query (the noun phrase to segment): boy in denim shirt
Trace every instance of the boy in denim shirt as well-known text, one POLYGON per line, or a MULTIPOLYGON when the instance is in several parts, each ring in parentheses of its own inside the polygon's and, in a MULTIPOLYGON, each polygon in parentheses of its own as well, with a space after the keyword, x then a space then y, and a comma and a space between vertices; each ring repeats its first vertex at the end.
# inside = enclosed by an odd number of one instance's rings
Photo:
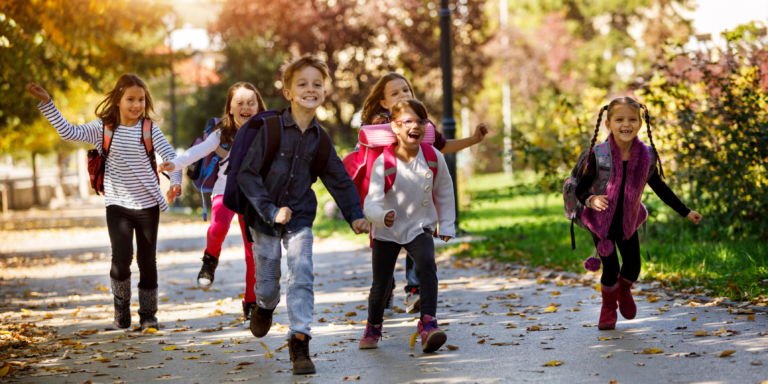
MULTIPOLYGON (((250 327, 254 337, 265 337, 272 323, 272 314, 280 299, 280 281, 281 240, 286 250, 288 269, 287 305, 290 321, 289 348, 294 374, 315 373, 315 368, 309 356, 310 324, 313 318, 314 306, 312 251, 313 236, 311 228, 317 211, 317 200, 311 186, 314 181, 310 171, 319 147, 321 128, 315 116, 316 109, 322 104, 327 93, 323 85, 330 78, 328 68, 324 61, 312 55, 306 55, 293 61, 285 67, 283 78, 283 93, 292 106, 282 114, 283 128, 279 149, 275 154, 271 167, 264 179, 260 174, 265 154, 267 129, 260 129, 245 157, 238 178, 241 191, 258 214, 247 218, 253 241, 253 252, 255 260, 257 306, 251 314, 250 327)), ((328 162, 323 173, 319 176, 356 234, 367 233, 369 228, 360 204, 358 193, 342 162, 331 144, 328 162)))

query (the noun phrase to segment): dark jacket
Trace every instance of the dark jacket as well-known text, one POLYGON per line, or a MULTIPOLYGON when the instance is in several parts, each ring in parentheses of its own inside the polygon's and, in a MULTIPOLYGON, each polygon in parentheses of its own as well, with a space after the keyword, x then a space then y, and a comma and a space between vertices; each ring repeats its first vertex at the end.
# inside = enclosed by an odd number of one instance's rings
MULTIPOLYGON (((254 139, 244 159, 237 178, 241 191, 248 199, 253 209, 249 209, 245 218, 248 225, 259 233, 280 238, 282 231, 293 232, 307 227, 311 228, 317 212, 317 199, 311 187, 313 183, 310 169, 319 145, 319 130, 322 129, 315 118, 303 134, 287 108, 282 117, 284 126, 279 147, 266 178, 261 177, 260 170, 263 163, 266 144, 265 135, 266 129, 261 129, 254 139), (275 219, 280 207, 288 206, 292 211, 291 220, 285 225, 275 224, 275 219)), ((350 223, 364 217, 356 188, 332 145, 326 169, 319 177, 338 205, 346 221, 350 223)))

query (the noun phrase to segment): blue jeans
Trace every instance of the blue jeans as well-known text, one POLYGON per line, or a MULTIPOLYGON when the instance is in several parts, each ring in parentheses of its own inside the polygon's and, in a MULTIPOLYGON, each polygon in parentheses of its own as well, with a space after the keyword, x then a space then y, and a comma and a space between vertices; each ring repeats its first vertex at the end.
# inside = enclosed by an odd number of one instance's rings
POLYGON ((313 238, 311 228, 306 227, 292 233, 283 232, 280 238, 259 233, 249 228, 254 241, 253 246, 253 253, 255 261, 256 277, 255 291, 258 306, 267 309, 274 309, 278 304, 280 299, 281 255, 281 242, 286 251, 288 268, 287 283, 287 306, 290 323, 290 331, 286 338, 290 339, 291 335, 298 334, 304 334, 311 338, 311 330, 309 325, 313 319, 314 305, 312 248, 313 238))
MULTIPOLYGON (((411 293, 415 288, 415 293, 419 293, 419 288, 420 282, 418 277, 418 273, 413 259, 410 254, 406 253, 406 263, 405 272, 407 283, 404 289, 405 293, 411 293)), ((396 287, 395 279, 393 275, 392 284, 392 292, 396 287)))

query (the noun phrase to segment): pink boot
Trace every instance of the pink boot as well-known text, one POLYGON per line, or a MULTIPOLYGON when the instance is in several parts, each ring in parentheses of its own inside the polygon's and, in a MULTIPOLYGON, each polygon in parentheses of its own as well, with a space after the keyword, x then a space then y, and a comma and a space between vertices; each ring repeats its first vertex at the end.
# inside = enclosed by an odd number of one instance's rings
POLYGON ((616 312, 618 305, 617 303, 619 291, 619 284, 617 283, 610 287, 605 286, 601 282, 602 306, 598 326, 598 330, 614 330, 617 320, 617 312, 616 312))
POLYGON ((627 279, 620 274, 618 283, 619 287, 618 299, 619 309, 622 316, 626 319, 631 319, 635 318, 637 312, 637 308, 635 303, 631 292, 631 288, 634 282, 627 279))
POLYGON ((382 337, 382 324, 375 326, 369 323, 366 326, 363 337, 359 340, 359 349, 374 349, 378 347, 378 342, 382 337))

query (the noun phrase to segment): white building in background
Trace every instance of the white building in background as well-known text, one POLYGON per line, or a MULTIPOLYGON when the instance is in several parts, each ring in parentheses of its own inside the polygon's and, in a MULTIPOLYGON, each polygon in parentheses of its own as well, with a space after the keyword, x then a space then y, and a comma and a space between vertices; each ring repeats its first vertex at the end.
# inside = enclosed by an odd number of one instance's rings
POLYGON ((754 22, 764 28, 768 25, 768 0, 696 0, 695 4, 696 8, 692 11, 680 11, 683 17, 692 21, 693 33, 688 42, 684 47, 687 51, 705 50, 710 51, 714 48, 724 48, 725 44, 724 32, 732 30, 739 26, 754 22))

